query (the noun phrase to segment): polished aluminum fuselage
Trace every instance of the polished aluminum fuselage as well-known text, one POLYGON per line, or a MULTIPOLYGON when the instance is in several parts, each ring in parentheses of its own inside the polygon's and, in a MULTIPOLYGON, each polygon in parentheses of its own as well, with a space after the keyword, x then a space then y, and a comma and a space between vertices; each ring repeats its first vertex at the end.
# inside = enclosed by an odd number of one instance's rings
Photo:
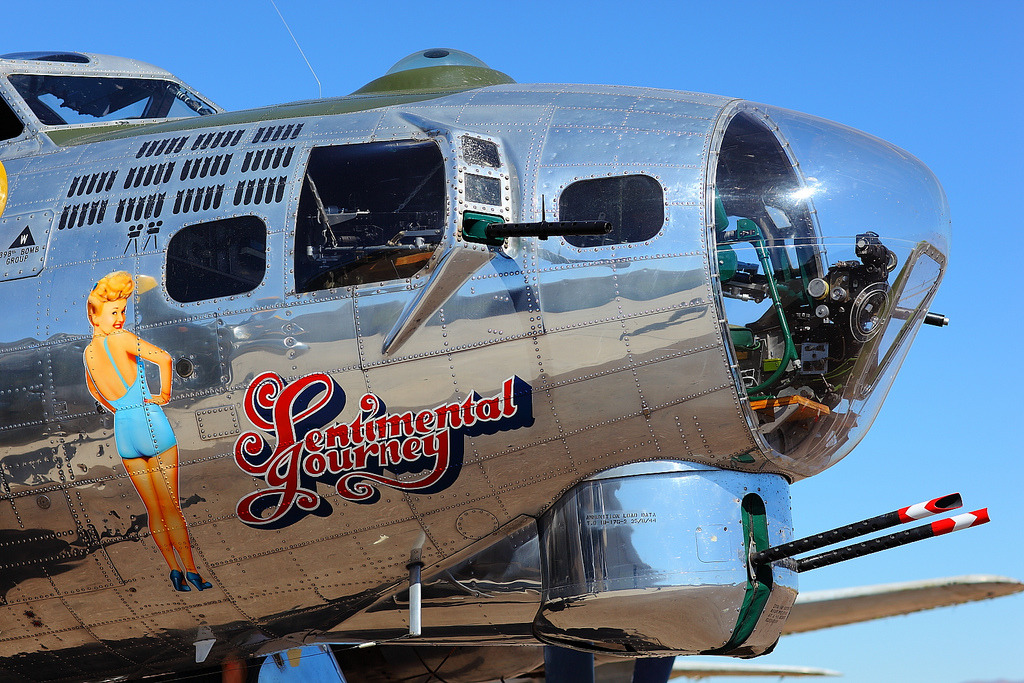
MULTIPOLYGON (((731 354, 709 249, 711 155, 733 101, 712 96, 622 87, 505 85, 339 115, 297 106, 137 128, 59 146, 40 134, 37 154, 21 155, 27 141, 0 150, 9 181, 9 199, 0 222, 0 238, 9 242, 30 227, 37 251, 13 250, 0 263, 7 322, 0 329, 0 522, 6 580, 0 622, 0 667, 18 675, 47 661, 43 651, 63 651, 70 676, 140 669, 142 662, 192 660, 192 643, 206 633, 226 645, 297 642, 313 633, 334 641, 345 639, 347 619, 403 587, 412 549, 421 546, 425 577, 437 573, 539 517, 576 484, 609 468, 646 461, 680 460, 776 481, 780 537, 789 536, 785 473, 757 447, 731 354), (510 223, 557 215, 560 191, 577 180, 629 173, 651 175, 665 190, 665 226, 646 242, 580 249, 560 239, 515 238, 491 253, 431 316, 384 353, 385 342, 430 277, 438 258, 414 278, 297 294, 293 269, 294 231, 306 160, 313 147, 391 140, 434 140, 444 156, 448 197, 446 248, 488 249, 463 245, 456 235, 465 202, 464 174, 473 170, 455 143, 463 132, 501 141, 502 215, 510 223), (239 435, 253 430, 243 406, 250 383, 267 370, 289 380, 327 372, 350 398, 336 422, 352 420, 358 397, 372 392, 395 414, 500 393, 505 380, 515 375, 532 388, 532 426, 466 438, 462 465, 451 485, 432 494, 404 493, 385 486, 374 504, 345 501, 327 487, 320 491, 334 511, 273 530, 241 524, 235 504, 266 483, 241 471, 234 456, 239 435), (95 281, 114 270, 126 270, 139 282, 125 327, 193 367, 175 380, 167 413, 180 445, 180 497, 199 563, 215 589, 186 595, 170 590, 163 561, 139 519, 145 512, 114 445, 112 420, 87 391, 82 357, 92 334, 84 302, 95 281), (257 216, 267 224, 267 269, 261 285, 247 294, 181 305, 163 287, 167 242, 182 225, 241 215, 257 216)), ((406 629, 406 614, 395 608, 360 616, 360 630, 394 636, 406 629)), ((505 629, 509 643, 528 637, 528 625, 505 629)), ((487 623, 486 606, 466 618, 487 623)), ((700 501, 683 499, 679 507, 698 509, 700 501)))

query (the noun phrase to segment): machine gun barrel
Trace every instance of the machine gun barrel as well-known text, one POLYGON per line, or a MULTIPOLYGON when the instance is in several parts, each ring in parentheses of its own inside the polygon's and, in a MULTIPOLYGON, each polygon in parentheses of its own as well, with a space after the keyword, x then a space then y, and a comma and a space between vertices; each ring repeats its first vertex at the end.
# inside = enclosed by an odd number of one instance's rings
POLYGON ((962 501, 960 493, 953 493, 924 502, 919 503, 867 519, 766 549, 752 554, 750 560, 753 565, 759 565, 791 557, 797 554, 814 550, 911 521, 950 511, 961 507, 962 501))
POLYGON ((490 223, 485 229, 485 236, 490 239, 502 239, 510 237, 523 237, 530 236, 545 239, 554 236, 577 235, 605 235, 612 231, 611 223, 604 221, 563 221, 549 222, 543 221, 532 223, 490 223))
POLYGON ((921 540, 990 522, 987 507, 973 512, 959 515, 888 535, 854 544, 806 558, 798 559, 796 563, 796 572, 803 572, 915 542, 921 540))

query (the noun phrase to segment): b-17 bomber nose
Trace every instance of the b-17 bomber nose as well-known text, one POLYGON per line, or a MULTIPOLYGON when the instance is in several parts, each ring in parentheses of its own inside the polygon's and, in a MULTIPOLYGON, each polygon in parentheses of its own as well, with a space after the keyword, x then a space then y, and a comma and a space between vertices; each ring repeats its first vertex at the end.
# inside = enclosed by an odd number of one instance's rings
POLYGON ((749 401, 748 419, 764 453, 796 476, 809 476, 837 461, 852 449, 869 428, 915 334, 929 314, 928 308, 945 268, 950 234, 948 205, 938 181, 920 161, 888 143, 843 126, 798 113, 759 105, 741 105, 734 111, 722 135, 715 174, 713 232, 720 287, 739 388, 749 401))
MULTIPOLYGON (((0 677, 51 680, 127 677, 219 663, 301 641, 383 645, 420 635, 425 655, 388 663, 388 676, 406 679, 473 639, 509 649, 561 648, 662 660, 679 653, 754 657, 773 649, 796 602, 799 572, 987 521, 984 510, 806 558, 796 554, 957 507, 952 495, 796 540, 789 485, 837 463, 865 436, 920 325, 945 321, 928 310, 948 261, 949 219, 943 189, 920 161, 877 138, 817 118, 728 97, 634 86, 517 83, 465 51, 434 47, 412 53, 352 95, 225 112, 168 72, 135 60, 82 53, 0 55, 0 281, 11 309, 0 346, 0 458, 5 480, 0 525, 26 531, 10 538, 0 619, 0 677)), ((461 681, 527 675, 540 660, 523 663, 464 674, 461 681)), ((381 668, 377 653, 353 674, 381 668)))

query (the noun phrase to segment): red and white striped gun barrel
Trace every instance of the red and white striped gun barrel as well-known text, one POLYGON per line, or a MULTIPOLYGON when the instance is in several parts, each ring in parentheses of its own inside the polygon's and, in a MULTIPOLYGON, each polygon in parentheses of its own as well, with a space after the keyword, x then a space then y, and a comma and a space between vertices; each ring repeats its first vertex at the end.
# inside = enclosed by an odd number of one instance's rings
POLYGON ((917 541, 980 525, 990 521, 986 507, 973 512, 935 521, 925 525, 906 530, 797 560, 797 572, 803 572, 871 554, 917 541))
POLYGON ((750 560, 752 564, 757 565, 775 561, 844 541, 912 521, 947 512, 962 507, 962 500, 959 493, 950 494, 912 505, 874 517, 766 549, 752 554, 750 560))

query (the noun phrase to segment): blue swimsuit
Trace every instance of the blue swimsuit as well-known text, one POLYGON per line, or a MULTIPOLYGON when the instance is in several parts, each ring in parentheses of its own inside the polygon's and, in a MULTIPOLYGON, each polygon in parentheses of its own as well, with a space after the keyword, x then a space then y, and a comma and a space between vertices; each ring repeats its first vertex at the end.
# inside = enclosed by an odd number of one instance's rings
POLYGON ((120 399, 109 401, 115 409, 114 418, 115 443, 119 454, 123 459, 155 456, 176 445, 176 439, 168 420, 159 406, 145 401, 151 395, 148 386, 145 374, 144 361, 137 357, 137 376, 132 386, 126 382, 112 356, 106 338, 104 338, 104 347, 111 364, 127 391, 120 399))

